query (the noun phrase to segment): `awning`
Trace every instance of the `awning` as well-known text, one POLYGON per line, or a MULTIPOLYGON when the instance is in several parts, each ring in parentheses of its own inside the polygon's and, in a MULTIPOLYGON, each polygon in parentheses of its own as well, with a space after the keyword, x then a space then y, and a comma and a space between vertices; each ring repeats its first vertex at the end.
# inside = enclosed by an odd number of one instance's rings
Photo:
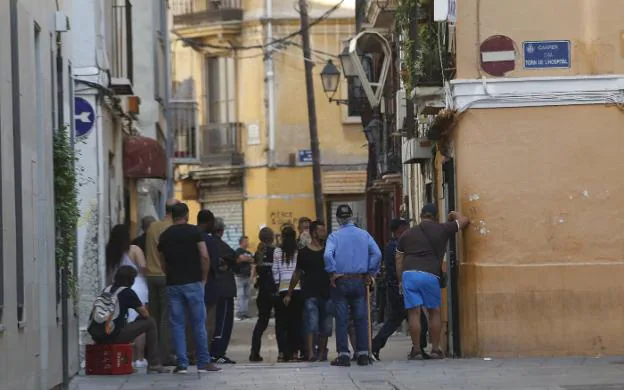
POLYGON ((365 170, 338 170, 336 171, 327 171, 323 172, 322 183, 323 193, 327 195, 365 194, 367 173, 365 170))
POLYGON ((124 177, 133 179, 154 178, 166 179, 167 161, 165 150, 157 141, 150 138, 139 136, 129 136, 124 139, 123 152, 123 163, 124 177))

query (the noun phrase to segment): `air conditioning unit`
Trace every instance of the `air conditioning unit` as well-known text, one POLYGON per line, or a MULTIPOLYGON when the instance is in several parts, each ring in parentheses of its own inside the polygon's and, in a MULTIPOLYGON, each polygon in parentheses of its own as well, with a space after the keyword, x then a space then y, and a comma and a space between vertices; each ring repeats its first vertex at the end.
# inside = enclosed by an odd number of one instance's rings
POLYGON ((407 100, 406 99, 406 93, 405 89, 401 89, 396 92, 396 119, 397 131, 403 128, 406 115, 407 100))

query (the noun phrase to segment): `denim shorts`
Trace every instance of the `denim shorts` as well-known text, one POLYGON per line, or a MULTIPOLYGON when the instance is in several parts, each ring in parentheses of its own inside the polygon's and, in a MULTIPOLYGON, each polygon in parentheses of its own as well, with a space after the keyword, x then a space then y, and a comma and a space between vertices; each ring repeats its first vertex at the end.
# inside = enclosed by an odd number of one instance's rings
POLYGON ((329 337, 332 335, 333 323, 333 316, 331 300, 328 299, 311 297, 312 298, 306 298, 304 305, 304 318, 305 330, 307 334, 314 334, 319 333, 323 336, 329 337))
POLYGON ((429 273, 417 271, 405 271, 403 274, 403 288, 405 308, 409 309, 422 306, 428 309, 436 309, 441 307, 441 292, 439 280, 435 275, 429 273))

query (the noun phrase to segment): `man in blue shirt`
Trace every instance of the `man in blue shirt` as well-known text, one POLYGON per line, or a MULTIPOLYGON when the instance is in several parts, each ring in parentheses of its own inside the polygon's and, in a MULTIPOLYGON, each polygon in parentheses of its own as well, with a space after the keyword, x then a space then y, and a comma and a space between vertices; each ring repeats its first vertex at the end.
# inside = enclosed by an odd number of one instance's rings
POLYGON ((368 347, 369 332, 368 313, 368 304, 366 300, 366 290, 374 277, 379 272, 381 257, 380 249, 369 233, 355 226, 352 220, 353 213, 349 205, 340 205, 337 210, 336 215, 340 228, 328 237, 324 254, 325 268, 331 277, 332 285, 330 291, 330 297, 334 304, 336 327, 336 341, 338 356, 331 364, 335 366, 350 366, 350 360, 348 334, 348 324, 350 308, 354 321, 356 333, 356 352, 358 365, 369 365, 368 347))

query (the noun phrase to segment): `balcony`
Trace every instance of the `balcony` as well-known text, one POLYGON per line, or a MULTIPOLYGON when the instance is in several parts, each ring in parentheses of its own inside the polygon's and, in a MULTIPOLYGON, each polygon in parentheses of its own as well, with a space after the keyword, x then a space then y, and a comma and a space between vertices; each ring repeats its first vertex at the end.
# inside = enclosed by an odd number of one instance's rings
POLYGON ((132 42, 133 38, 132 31, 132 6, 129 0, 112 0, 111 40, 112 44, 111 50, 110 73, 111 71, 110 88, 118 95, 133 95, 133 90, 132 86, 133 80, 133 47, 132 42))
POLYGON ((453 55, 449 52, 448 39, 439 39, 438 36, 443 36, 448 37, 448 31, 445 32, 441 30, 448 29, 446 25, 430 21, 418 25, 419 34, 418 42, 419 46, 417 55, 415 59, 415 87, 442 87, 444 80, 449 80, 453 78, 455 73, 455 68, 453 55))
POLYGON ((197 117, 198 115, 198 106, 196 102, 191 100, 172 100, 170 103, 171 117, 171 132, 174 142, 173 156, 172 160, 174 164, 198 164, 200 161, 198 144, 199 129, 197 117))
POLYGON ((213 167, 222 166, 238 166, 243 165, 244 161, 242 150, 242 127, 240 123, 218 123, 201 126, 202 138, 201 165, 213 167))
POLYGON ((398 0, 367 0, 365 6, 367 19, 371 28, 378 29, 389 29, 393 27, 395 20, 395 15, 398 5, 398 0))
POLYGON ((174 0, 172 3, 173 23, 175 27, 195 27, 208 24, 224 22, 238 21, 242 21, 243 17, 242 0, 174 0))

